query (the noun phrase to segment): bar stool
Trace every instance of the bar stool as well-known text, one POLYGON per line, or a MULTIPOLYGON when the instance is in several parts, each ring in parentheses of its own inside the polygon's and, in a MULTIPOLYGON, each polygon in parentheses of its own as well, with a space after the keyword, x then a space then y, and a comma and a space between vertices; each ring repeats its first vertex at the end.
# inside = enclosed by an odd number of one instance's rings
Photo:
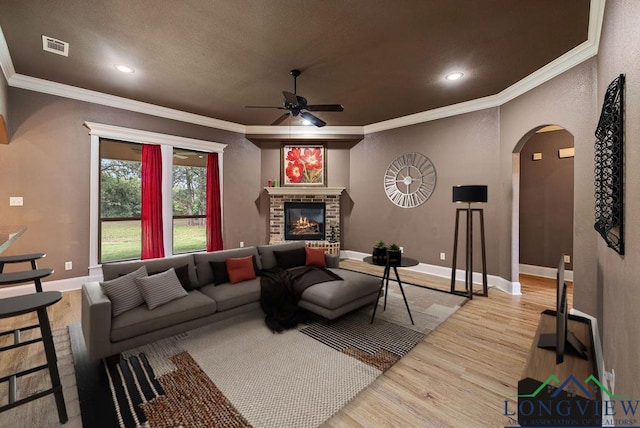
POLYGON ((61 301, 62 295, 59 291, 49 291, 1 299, 0 300, 0 319, 8 318, 36 311, 39 323, 18 329, 0 333, 0 336, 14 334, 14 344, 0 348, 0 352, 9 350, 43 341, 47 364, 35 367, 0 378, 0 383, 9 382, 9 403, 0 407, 0 413, 50 394, 54 394, 60 422, 64 425, 68 419, 61 383, 57 366, 57 359, 47 311, 47 307, 61 301), (17 400, 17 379, 24 376, 44 369, 48 368, 52 385, 51 388, 17 400), (41 333, 41 338, 20 342, 20 332, 40 327, 41 333))
POLYGON ((21 255, 0 257, 0 274, 3 273, 4 265, 10 263, 15 263, 30 262, 33 271, 37 269, 36 260, 46 257, 46 253, 35 253, 33 254, 21 255))
POLYGON ((44 269, 40 269, 25 271, 6 273, 0 273, 0 286, 14 285, 33 281, 37 292, 42 292, 42 287, 41 278, 51 275, 54 269, 46 268, 44 269))

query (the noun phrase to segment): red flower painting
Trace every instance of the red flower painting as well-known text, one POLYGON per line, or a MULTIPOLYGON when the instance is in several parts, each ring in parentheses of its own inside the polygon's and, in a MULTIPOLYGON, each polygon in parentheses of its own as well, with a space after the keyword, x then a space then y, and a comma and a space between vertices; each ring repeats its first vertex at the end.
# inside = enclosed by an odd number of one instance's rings
POLYGON ((283 168, 282 181, 283 185, 325 185, 325 147, 322 145, 312 145, 304 146, 298 145, 294 146, 290 145, 284 145, 282 149, 282 161, 283 168))

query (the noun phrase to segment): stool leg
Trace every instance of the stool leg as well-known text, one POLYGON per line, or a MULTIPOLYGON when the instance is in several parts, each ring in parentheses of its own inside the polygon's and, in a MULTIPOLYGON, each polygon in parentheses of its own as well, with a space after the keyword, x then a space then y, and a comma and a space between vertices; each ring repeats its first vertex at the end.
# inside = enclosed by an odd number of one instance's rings
POLYGON ((0 262, 0 273, 3 273, 4 265, 5 263, 4 262, 0 262))
POLYGON ((37 310, 38 317, 50 376, 60 422, 64 424, 68 421, 68 418, 61 383, 57 366, 57 359, 46 307, 37 310))
POLYGON ((37 270, 37 266, 36 261, 37 260, 33 259, 30 261, 31 263, 32 270, 37 270))
POLYGON ((37 292, 42 292, 42 284, 40 278, 36 278, 34 281, 35 287, 37 292))

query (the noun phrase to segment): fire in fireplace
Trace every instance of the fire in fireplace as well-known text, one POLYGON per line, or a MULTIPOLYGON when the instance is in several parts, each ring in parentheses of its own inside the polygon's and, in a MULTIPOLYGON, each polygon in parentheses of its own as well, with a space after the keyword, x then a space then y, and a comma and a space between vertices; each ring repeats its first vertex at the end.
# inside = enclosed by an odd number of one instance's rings
POLYGON ((307 202, 285 202, 284 206, 285 222, 285 240, 325 240, 325 203, 307 202))

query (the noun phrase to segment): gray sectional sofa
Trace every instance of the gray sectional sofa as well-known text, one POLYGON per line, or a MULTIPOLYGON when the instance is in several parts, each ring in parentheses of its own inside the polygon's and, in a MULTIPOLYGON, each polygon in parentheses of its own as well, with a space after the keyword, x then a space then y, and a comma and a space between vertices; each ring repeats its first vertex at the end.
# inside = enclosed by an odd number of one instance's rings
MULTIPOLYGON (((304 241, 279 244, 241 248, 211 252, 194 253, 159 259, 106 264, 102 266, 104 281, 112 280, 135 271, 144 265, 149 272, 158 272, 173 268, 188 272, 186 279, 191 289, 185 295, 151 310, 144 304, 124 312, 115 317, 112 316, 112 303, 99 282, 89 282, 82 286, 82 302, 81 325, 89 357, 93 359, 113 356, 123 351, 249 311, 260 311, 260 277, 235 284, 227 283, 215 284, 211 262, 223 262, 228 258, 254 256, 254 266, 258 269, 271 269, 277 266, 276 251, 285 251, 304 247, 304 241)), ((297 305, 328 319, 334 319, 363 306, 376 301, 380 284, 379 278, 338 268, 339 258, 325 253, 326 267, 344 279, 311 285, 302 294, 297 305)))

